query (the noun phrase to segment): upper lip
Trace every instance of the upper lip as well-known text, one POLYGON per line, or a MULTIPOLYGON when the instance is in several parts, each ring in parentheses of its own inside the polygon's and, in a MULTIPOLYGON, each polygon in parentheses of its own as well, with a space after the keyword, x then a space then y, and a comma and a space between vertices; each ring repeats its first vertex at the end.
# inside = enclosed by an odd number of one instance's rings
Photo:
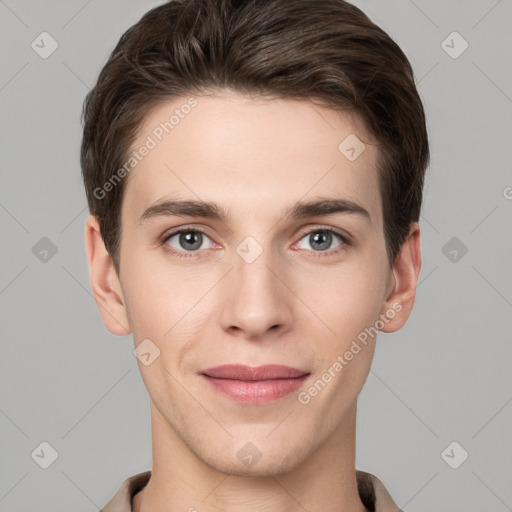
POLYGON ((296 368, 283 365, 272 364, 255 367, 245 365, 233 364, 227 364, 202 370, 200 373, 210 377, 237 380, 252 381, 297 378, 310 373, 296 368))

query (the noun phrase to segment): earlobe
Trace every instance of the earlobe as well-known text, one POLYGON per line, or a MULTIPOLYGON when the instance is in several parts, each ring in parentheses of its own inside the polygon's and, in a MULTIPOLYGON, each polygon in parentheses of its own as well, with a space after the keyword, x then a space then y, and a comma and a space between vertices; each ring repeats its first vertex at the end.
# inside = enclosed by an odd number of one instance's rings
POLYGON ((381 311, 381 316, 385 314, 386 318, 383 326, 380 330, 384 332, 393 332, 399 330, 406 322, 412 310, 414 304, 418 279, 421 267, 420 234, 420 229, 418 223, 412 223, 408 237, 402 246, 392 268, 392 275, 390 279, 390 284, 387 290, 386 298, 381 311))
POLYGON ((95 216, 90 215, 86 221, 85 230, 85 241, 87 257, 89 268, 90 281, 96 303, 100 311, 105 327, 112 333, 120 336, 130 334, 130 329, 125 305, 119 280, 111 256, 107 251, 102 239, 98 221, 95 216))

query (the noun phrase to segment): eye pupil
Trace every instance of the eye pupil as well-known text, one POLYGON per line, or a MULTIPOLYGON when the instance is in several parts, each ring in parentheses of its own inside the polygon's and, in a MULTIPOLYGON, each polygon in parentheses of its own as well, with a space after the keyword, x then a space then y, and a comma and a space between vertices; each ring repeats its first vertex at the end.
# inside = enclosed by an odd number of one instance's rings
POLYGON ((319 231, 310 235, 310 243, 313 248, 318 242, 318 244, 316 248, 320 250, 327 249, 331 245, 332 241, 332 233, 325 231, 319 231))
POLYGON ((180 234, 179 242, 182 247, 189 250, 195 250, 200 248, 202 244, 202 234, 198 232, 186 232, 180 234), (192 245, 186 245, 190 243, 192 245))

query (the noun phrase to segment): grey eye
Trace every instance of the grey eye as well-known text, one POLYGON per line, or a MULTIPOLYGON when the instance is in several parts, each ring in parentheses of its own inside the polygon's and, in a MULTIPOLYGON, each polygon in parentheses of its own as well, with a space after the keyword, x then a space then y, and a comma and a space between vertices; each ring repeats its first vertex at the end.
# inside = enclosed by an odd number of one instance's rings
POLYGON ((203 232, 195 230, 183 230, 170 235, 166 242, 175 249, 179 250, 192 251, 196 251, 200 249, 209 248, 207 247, 202 247, 204 242, 210 239, 203 232))
POLYGON ((329 249, 333 249, 341 244, 343 241, 340 235, 329 230, 321 229, 317 229, 306 234, 301 240, 306 240, 310 247, 300 247, 318 252, 319 251, 324 251, 329 249), (331 246, 335 238, 339 240, 338 244, 333 247, 331 246))

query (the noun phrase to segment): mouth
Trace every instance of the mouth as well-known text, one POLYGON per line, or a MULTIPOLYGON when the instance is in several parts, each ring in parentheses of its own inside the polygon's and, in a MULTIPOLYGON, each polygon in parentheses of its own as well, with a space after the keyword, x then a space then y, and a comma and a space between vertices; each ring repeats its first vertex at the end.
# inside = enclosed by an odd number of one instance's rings
POLYGON ((224 365, 211 368, 199 372, 200 377, 204 379, 215 391, 239 403, 250 405, 255 405, 273 402, 290 394, 301 387, 310 374, 306 371, 287 366, 273 364, 256 367, 252 367, 244 365, 224 365))

